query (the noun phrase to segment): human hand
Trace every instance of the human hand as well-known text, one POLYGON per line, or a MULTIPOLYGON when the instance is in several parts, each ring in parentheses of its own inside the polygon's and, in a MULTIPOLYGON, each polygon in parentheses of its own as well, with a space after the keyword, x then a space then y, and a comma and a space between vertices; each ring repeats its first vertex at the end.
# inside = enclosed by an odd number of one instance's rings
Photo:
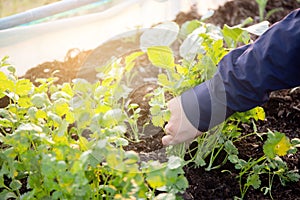
POLYGON ((170 111, 171 115, 170 119, 168 123, 165 127, 165 131, 167 135, 165 135, 162 139, 163 146, 164 145, 172 145, 181 143, 185 142, 189 142, 193 140, 197 136, 201 135, 201 132, 194 127, 190 122, 186 116, 183 110, 181 103, 180 97, 178 97, 171 99, 168 103, 168 107, 170 111))

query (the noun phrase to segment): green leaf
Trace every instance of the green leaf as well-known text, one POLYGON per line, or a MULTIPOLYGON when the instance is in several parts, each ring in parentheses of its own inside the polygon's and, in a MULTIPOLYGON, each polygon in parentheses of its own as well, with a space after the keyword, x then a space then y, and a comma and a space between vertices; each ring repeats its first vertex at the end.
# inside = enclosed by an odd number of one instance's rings
POLYGON ((298 138, 293 138, 291 141, 292 146, 296 147, 300 147, 300 139, 298 138))
POLYGON ((51 95, 51 100, 55 101, 61 99, 69 99, 67 100, 71 99, 71 96, 67 93, 63 91, 58 91, 54 93, 51 95))
POLYGON ((205 33, 206 29, 202 27, 201 27, 197 29, 185 39, 181 45, 179 50, 180 56, 187 60, 191 62, 195 59, 196 55, 200 53, 204 53, 205 52, 202 46, 201 45, 203 41, 203 38, 198 36, 201 33, 205 33))
POLYGON ((126 158, 125 163, 128 164, 134 164, 138 162, 139 160, 139 156, 136 152, 132 151, 127 151, 126 153, 125 151, 125 156, 126 158))
POLYGON ((228 156, 228 160, 232 163, 235 164, 239 162, 239 159, 237 155, 233 154, 232 154, 228 156))
POLYGON ((229 26, 225 24, 222 31, 224 38, 225 41, 229 48, 234 48, 237 46, 238 42, 241 42, 245 44, 249 43, 250 39, 250 37, 249 33, 241 28, 236 26, 232 27, 229 27, 229 26))
POLYGON ((163 127, 164 123, 164 121, 163 116, 159 115, 155 116, 152 116, 152 119, 151 120, 154 126, 161 127, 163 127))
POLYGON ((147 174, 147 176, 146 180, 150 186, 151 187, 155 189, 161 187, 165 186, 167 182, 166 178, 165 178, 163 173, 162 175, 162 172, 158 170, 159 171, 152 171, 147 174))
POLYGON ((181 158, 180 158, 176 156, 170 156, 168 162, 167 167, 170 169, 176 169, 180 167, 181 167, 182 163, 182 162, 181 158))
POLYGON ((5 187, 3 175, 0 175, 0 188, 1 188, 5 187))
POLYGON ((13 91, 14 87, 14 82, 12 80, 8 79, 7 75, 4 72, 0 71, 0 83, 1 81, 0 88, 0 98, 3 98, 1 97, 6 96, 2 93, 8 90, 9 91, 13 91))
POLYGON ((18 190, 22 187, 22 183, 18 180, 12 180, 12 181, 9 186, 11 189, 15 191, 18 190))
POLYGON ((182 24, 180 32, 180 36, 183 40, 185 38, 201 25, 201 22, 198 20, 192 20, 190 21, 186 21, 186 22, 182 24))
POLYGON ((17 130, 22 132, 27 131, 42 132, 43 130, 41 127, 32 123, 27 123, 25 124, 21 124, 18 128, 17 130))
POLYGON ((158 67, 160 67, 166 69, 172 69, 172 71, 175 67, 174 59, 172 50, 171 49, 171 48, 164 46, 157 46, 153 47, 149 47, 147 50, 147 54, 152 64, 158 67))
POLYGON ((65 99, 61 98, 57 100, 56 100, 53 105, 54 110, 54 114, 55 113, 60 116, 62 116, 68 113, 70 109, 69 106, 69 102, 65 99))
POLYGON ((253 174, 247 177, 247 181, 246 185, 251 186, 255 189, 258 189, 260 187, 261 183, 260 179, 258 174, 253 174))
POLYGON ((50 104, 50 102, 46 93, 37 93, 39 94, 35 94, 31 97, 31 101, 34 105, 35 106, 38 108, 41 108, 50 104))
POLYGON ((263 34, 269 27, 269 23, 268 21, 265 21, 261 22, 257 24, 255 24, 251 26, 245 28, 241 28, 244 30, 255 35, 259 36, 263 34))
POLYGON ((68 125, 69 125, 67 121, 65 119, 63 120, 62 121, 57 131, 57 135, 59 136, 63 136, 67 131, 68 129, 68 125))
POLYGON ((237 155, 238 153, 238 149, 236 148, 231 140, 229 140, 225 142, 224 147, 225 145, 225 150, 228 154, 233 155, 237 155))
POLYGON ((266 156, 272 159, 275 158, 276 155, 281 156, 283 156, 287 154, 291 147, 291 144, 289 138, 285 136, 285 134, 278 132, 273 132, 269 131, 268 134, 268 138, 263 147, 263 150, 266 156))
POLYGON ((7 200, 12 198, 13 199, 17 199, 17 196, 12 192, 5 190, 3 190, 0 194, 0 199, 3 200, 7 200))
POLYGON ((165 22, 154 27, 146 30, 141 36, 140 39, 140 47, 142 51, 146 52, 148 48, 156 46, 170 46, 177 38, 177 36, 179 32, 179 26, 174 22, 165 22))
POLYGON ((66 93, 67 94, 71 97, 75 96, 74 95, 74 93, 71 87, 70 83, 64 83, 62 86, 62 87, 61 91, 66 93))
POLYGON ((9 120, 5 118, 0 118, 0 127, 4 127, 2 128, 6 127, 10 128, 8 127, 13 127, 13 123, 9 120))
POLYGON ((27 108, 31 107, 32 105, 30 97, 24 96, 22 98, 21 96, 18 100, 18 103, 20 107, 27 108))
POLYGON ((108 125, 109 127, 109 125, 113 126, 117 124, 118 124, 118 122, 122 121, 122 120, 124 116, 124 114, 123 114, 121 109, 117 108, 115 109, 113 109, 106 112, 103 117, 104 123, 108 125))
POLYGON ((133 68, 135 63, 134 62, 136 59, 144 54, 144 52, 140 51, 136 51, 138 52, 135 52, 125 57, 125 65, 126 63, 125 70, 128 72, 130 72, 132 68, 133 68))
POLYGON ((161 107, 158 105, 153 105, 150 109, 151 115, 159 115, 161 112, 161 107))
POLYGON ((177 179, 176 186, 177 187, 179 191, 177 192, 185 191, 189 186, 188 180, 187 179, 184 175, 180 175, 177 179))
POLYGON ((15 93, 19 95, 19 96, 23 96, 28 95, 33 91, 33 84, 31 83, 29 79, 19 79, 16 84, 15 88, 15 93))

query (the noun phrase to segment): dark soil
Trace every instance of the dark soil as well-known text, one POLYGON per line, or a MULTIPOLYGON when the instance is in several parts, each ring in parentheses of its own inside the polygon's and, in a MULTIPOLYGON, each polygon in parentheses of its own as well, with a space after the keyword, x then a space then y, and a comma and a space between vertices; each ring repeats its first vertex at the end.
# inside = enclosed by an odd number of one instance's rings
MULTIPOLYGON (((125 55, 137 48, 138 43, 133 37, 133 41, 117 40, 109 41, 93 51, 87 51, 81 52, 77 50, 72 50, 68 53, 64 62, 55 61, 51 62, 46 62, 36 67, 29 70, 24 77, 30 79, 34 82, 38 78, 49 77, 53 76, 58 78, 57 83, 68 82, 77 77, 85 78, 94 81, 95 79, 95 71, 90 71, 92 66, 98 66, 105 63, 111 56, 120 57, 125 55)), ((210 171, 206 171, 202 168, 195 169, 191 166, 184 167, 190 186, 183 195, 184 199, 194 199, 198 200, 207 199, 233 199, 235 196, 240 197, 239 185, 236 178, 237 172, 229 162, 219 169, 210 171), (233 173, 221 172, 227 169, 233 173)), ((300 88, 277 91, 272 93, 268 102, 262 106, 266 113, 266 120, 257 122, 256 125, 259 132, 265 132, 269 129, 273 131, 279 131, 286 134, 290 138, 300 137, 300 88)), ((240 23, 248 17, 252 17, 256 23, 258 20, 258 9, 255 0, 236 0, 228 2, 216 10, 214 16, 207 21, 220 26, 227 24, 232 26, 240 23)), ((142 159, 165 159, 164 149, 161 143, 161 138, 164 133, 160 130, 149 126, 148 129, 152 134, 145 134, 142 138, 141 142, 132 144, 130 149, 140 152, 142 159)), ((252 136, 240 141, 235 144, 239 150, 239 156, 244 159, 254 158, 262 155, 262 140, 256 136, 252 136)), ((275 178, 272 188, 272 195, 274 199, 300 199, 300 182, 292 183, 282 186, 279 180, 275 178)), ((269 0, 266 9, 266 13, 275 8, 282 8, 281 11, 275 13, 268 19, 272 24, 281 19, 292 10, 300 7, 300 3, 295 0, 269 0)), ((159 72, 152 68, 146 58, 141 58, 137 63, 141 66, 149 66, 144 68, 134 80, 132 85, 136 88, 141 87, 139 83, 142 79, 146 84, 156 82, 150 78, 159 72)), ((180 13, 175 20, 179 25, 191 19, 199 19, 200 17, 193 8, 189 13, 180 13)), ((300 153, 290 157, 283 157, 290 169, 300 169, 300 153)), ((270 199, 270 196, 264 195, 261 191, 250 188, 247 193, 245 199, 270 199)), ((141 94, 137 91, 138 97, 130 99, 143 105, 146 110, 144 113, 147 117, 147 99, 144 99, 141 94)), ((244 134, 251 133, 254 127, 245 124, 241 127, 244 134)), ((9 102, 7 98, 0 99, 0 107, 5 106, 9 102)), ((267 177, 262 177, 263 183, 267 183, 267 177)))

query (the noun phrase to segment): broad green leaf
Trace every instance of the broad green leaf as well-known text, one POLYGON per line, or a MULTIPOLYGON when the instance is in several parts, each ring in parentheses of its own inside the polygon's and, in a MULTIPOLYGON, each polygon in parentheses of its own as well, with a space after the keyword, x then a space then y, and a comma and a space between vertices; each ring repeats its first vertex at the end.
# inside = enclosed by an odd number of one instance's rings
POLYGON ((205 52, 202 46, 201 45, 203 41, 203 38, 198 36, 200 33, 204 33, 206 31, 204 27, 201 27, 197 29, 185 39, 181 45, 179 50, 180 56, 189 61, 193 61, 198 53, 203 53, 205 52))
POLYGON ((153 116, 158 115, 161 113, 161 107, 159 105, 155 105, 150 108, 151 115, 155 115, 153 116))
POLYGON ((155 189, 161 187, 165 186, 167 182, 165 176, 164 178, 164 174, 162 174, 162 171, 152 171, 147 174, 147 176, 146 180, 150 186, 151 187, 155 189))
POLYGON ((179 32, 179 26, 174 22, 165 22, 154 27, 146 30, 141 36, 140 39, 140 47, 142 51, 146 52, 148 48, 156 46, 170 46, 177 38, 177 36, 179 32))
POLYGON ((17 199, 17 198, 16 194, 7 190, 3 190, 0 194, 0 199, 2 200, 17 199))
POLYGON ((62 121, 62 120, 59 116, 54 113, 50 112, 47 112, 48 117, 52 120, 53 120, 54 125, 53 123, 53 125, 56 127, 60 126, 60 125, 62 121))
POLYGON ((64 83, 62 86, 62 87, 61 91, 66 93, 67 94, 71 97, 75 96, 74 95, 73 89, 72 88, 70 84, 71 83, 64 83))
POLYGON ((50 102, 46 93, 37 93, 39 94, 35 94, 31 97, 31 101, 34 105, 35 106, 38 108, 41 108, 50 104, 50 102))
POLYGON ((178 187, 179 192, 184 191, 189 187, 189 183, 187 179, 184 175, 180 175, 177 179, 176 184, 177 189, 178 187))
POLYGON ((229 48, 236 48, 239 41, 245 44, 248 44, 250 40, 250 36, 248 32, 239 27, 235 26, 236 27, 229 27, 229 26, 225 24, 222 31, 224 38, 225 41, 229 48))
POLYGON ((11 189, 15 191, 15 190, 19 190, 21 188, 22 184, 19 180, 14 180, 16 179, 12 180, 12 181, 9 186, 10 186, 11 189))
POLYGON ((152 116, 152 119, 151 120, 154 126, 161 127, 163 127, 164 123, 164 120, 162 116, 160 115, 156 115, 158 116, 152 116))
POLYGON ((283 156, 287 154, 291 147, 291 144, 289 138, 284 135, 283 133, 277 132, 269 132, 268 134, 268 138, 263 147, 263 150, 266 156, 272 159, 277 155, 279 156, 283 156))
POLYGON ((125 155, 126 161, 125 159, 126 164, 134 164, 138 162, 139 160, 139 156, 136 152, 132 151, 128 151, 124 153, 126 154, 125 155))
POLYGON ((66 113, 66 119, 69 124, 71 124, 75 122, 75 117, 73 112, 70 112, 66 113))
POLYGON ((173 52, 171 49, 171 48, 164 46, 156 46, 154 47, 150 47, 147 49, 147 53, 148 57, 152 64, 158 67, 169 69, 173 70, 175 66, 173 54, 173 52))
POLYGON ((236 148, 231 140, 229 140, 225 142, 224 147, 225 145, 225 150, 228 154, 233 155, 237 155, 238 153, 238 149, 236 148))
POLYGON ((186 22, 182 24, 180 31, 180 36, 183 40, 185 38, 201 25, 201 22, 198 20, 192 20, 190 21, 186 21, 186 22))
POLYGON ((168 88, 173 87, 174 83, 170 81, 169 80, 166 74, 158 74, 158 80, 159 84, 160 84, 165 87, 168 88))
POLYGON ((47 113, 43 110, 37 110, 35 114, 35 116, 38 120, 40 118, 43 119, 47 119, 47 113))
POLYGON ((112 137, 114 138, 110 138, 109 141, 110 142, 116 143, 114 144, 118 147, 123 146, 127 146, 129 144, 128 140, 127 140, 123 138, 117 137, 112 137))
POLYGON ((69 99, 67 100, 71 99, 71 96, 67 93, 62 91, 58 91, 54 93, 51 95, 51 100, 55 101, 61 99, 69 99))
POLYGON ((3 98, 1 97, 6 96, 2 93, 8 90, 9 91, 13 91, 14 87, 14 82, 12 80, 8 79, 8 78, 4 72, 0 71, 0 83, 1 81, 0 88, 0 98, 3 98))
POLYGON ((69 108, 69 104, 67 100, 65 99, 59 98, 61 99, 56 100, 54 103, 53 108, 54 106, 54 111, 57 115, 62 116, 68 113, 70 109, 69 108))
POLYGON ((32 105, 32 103, 30 97, 24 96, 22 98, 21 96, 18 100, 18 103, 20 107, 27 108, 31 107, 32 105))
POLYGON ((59 136, 63 136, 67 131, 69 123, 68 124, 67 120, 63 119, 65 120, 62 120, 62 121, 59 127, 58 126, 57 135, 59 136))
POLYGON ((8 66, 7 69, 7 70, 13 74, 15 74, 16 70, 16 68, 12 66, 8 66))
POLYGON ((43 131, 41 127, 32 123, 27 123, 25 124, 21 124, 17 129, 17 130, 23 132, 23 131, 27 131, 42 132, 43 131))
POLYGON ((134 62, 136 59, 144 54, 144 52, 140 51, 136 51, 138 52, 135 52, 125 57, 125 65, 126 63, 125 70, 128 72, 130 72, 134 66, 135 64, 135 62, 134 62))
POLYGON ((244 30, 255 35, 259 36, 263 34, 269 27, 269 23, 268 21, 265 21, 261 22, 257 24, 255 24, 251 26, 245 28, 241 28, 244 30))
POLYGON ((0 178, 0 188, 3 188, 5 186, 4 181, 3 175, 1 173, 0 178))
POLYGON ((168 162, 167 166, 168 166, 169 169, 176 169, 182 166, 182 162, 181 158, 180 158, 176 156, 170 156, 168 162))
POLYGON ((8 128, 13 127, 13 123, 8 119, 4 118, 0 118, 0 127, 7 127, 8 128))
POLYGON ((103 117, 104 123, 106 123, 109 127, 109 125, 113 126, 117 124, 123 119, 124 115, 122 112, 122 110, 118 108, 114 109, 113 109, 106 112, 103 117))
POLYGON ((33 91, 33 85, 30 81, 29 79, 19 79, 16 84, 15 89, 15 93, 19 95, 19 96, 23 96, 28 95, 33 91))
POLYGON ((256 107, 255 109, 256 115, 256 119, 257 117, 256 121, 257 119, 260 120, 265 120, 265 113, 263 108, 261 107, 256 107))

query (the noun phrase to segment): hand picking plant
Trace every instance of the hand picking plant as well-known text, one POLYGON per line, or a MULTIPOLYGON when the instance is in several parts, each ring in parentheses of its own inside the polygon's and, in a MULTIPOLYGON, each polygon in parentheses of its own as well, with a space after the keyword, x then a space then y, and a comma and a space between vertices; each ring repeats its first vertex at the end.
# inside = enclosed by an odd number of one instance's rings
MULTIPOLYGON (((161 87, 157 88, 150 103, 151 107, 152 120, 153 124, 163 128, 164 124, 168 121, 169 114, 166 108, 166 101, 165 95, 178 96, 184 91, 201 83, 211 78, 216 71, 218 62, 227 54, 230 48, 235 48, 239 41, 247 45, 250 41, 250 36, 249 32, 253 33, 260 34, 266 29, 265 23, 245 28, 239 26, 233 27, 225 26, 222 30, 218 27, 198 20, 193 20, 183 24, 180 30, 176 24, 172 23, 167 23, 164 28, 162 23, 156 28, 164 33, 161 35, 170 36, 162 41, 158 39, 149 45, 147 37, 152 30, 147 31, 142 35, 141 44, 142 49, 146 47, 146 52, 149 59, 152 64, 165 70, 166 72, 158 75, 158 83, 161 87), (179 58, 175 58, 173 50, 170 47, 174 42, 179 43, 179 58), (225 41, 228 48, 224 48, 224 41, 225 41), (167 42, 169 46, 162 46, 167 42)), ((204 159, 215 149, 220 148, 220 140, 224 140, 221 125, 197 138, 198 145, 196 156, 192 160, 199 166, 205 165, 204 159)), ((169 150, 181 157, 185 156, 186 148, 183 144, 169 147, 169 150)), ((213 158, 208 166, 212 166, 213 158)), ((212 167, 207 167, 208 170, 212 167)))
MULTIPOLYGON (((170 24, 167 25, 173 34, 167 32, 167 35, 173 36, 167 39, 169 46, 162 46, 163 42, 159 40, 151 43, 154 46, 148 46, 146 51, 148 57, 152 64, 165 70, 165 74, 158 74, 158 82, 161 87, 156 89, 150 102, 151 108, 152 120, 153 124, 163 128, 164 124, 168 121, 169 115, 166 105, 166 94, 179 95, 184 91, 202 82, 211 78, 216 70, 217 64, 230 49, 236 47, 241 44, 247 44, 251 42, 250 33, 260 35, 268 28, 268 23, 264 22, 245 28, 241 26, 229 27, 226 24, 222 30, 216 27, 194 19, 193 21, 187 22, 179 29, 175 27, 170 28, 170 24), (179 59, 174 58, 174 53, 170 47, 176 39, 180 45, 179 49, 180 57, 179 59), (227 48, 223 48, 225 40, 227 48), (179 30, 175 33, 174 34, 174 30, 179 30)), ((284 162, 279 156, 285 155, 289 150, 294 151, 298 140, 294 139, 291 144, 287 142, 289 140, 281 134, 275 133, 274 138, 272 132, 268 133, 269 137, 264 146, 264 151, 265 155, 258 159, 252 159, 245 161, 239 158, 237 149, 234 145, 234 142, 250 135, 242 136, 239 126, 242 123, 248 123, 252 122, 255 127, 254 120, 264 120, 264 111, 260 106, 249 111, 242 113, 237 113, 225 122, 225 123, 206 133, 196 139, 197 145, 194 149, 189 149, 184 144, 168 147, 168 151, 170 155, 176 155, 183 158, 186 154, 190 154, 190 159, 185 163, 194 162, 196 166, 205 166, 208 171, 219 167, 229 160, 234 163, 237 169, 241 170, 239 176, 241 188, 242 199, 250 185, 256 189, 260 187, 259 174, 268 173, 270 177, 270 182, 268 187, 262 187, 265 193, 271 194, 272 179, 277 174, 283 182, 288 181, 295 181, 299 179, 297 172, 289 170, 284 162), (214 161, 220 154, 224 150, 228 153, 220 164, 215 165, 214 161), (273 153, 283 148, 284 152, 273 153), (243 185, 245 175, 248 181, 243 185), (204 159, 209 155, 208 164, 204 159)), ((147 46, 143 44, 143 39, 141 46, 147 46)), ((162 25, 158 27, 161 29, 162 25)))

